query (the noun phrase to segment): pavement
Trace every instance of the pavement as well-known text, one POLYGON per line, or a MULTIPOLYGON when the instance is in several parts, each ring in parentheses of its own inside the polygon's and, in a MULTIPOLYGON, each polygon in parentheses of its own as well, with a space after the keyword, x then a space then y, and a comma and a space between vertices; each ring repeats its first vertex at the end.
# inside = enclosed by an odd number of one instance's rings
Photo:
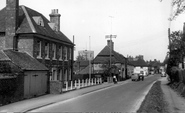
MULTIPOLYGON (((65 101, 69 99, 75 98, 79 96, 87 94, 92 92, 95 91, 110 87, 114 87, 114 84, 112 83, 104 83, 102 84, 93 86, 72 91, 60 94, 49 94, 38 97, 33 98, 24 100, 6 105, 0 107, 0 112, 27 112, 35 109, 38 108, 56 103, 61 101, 65 101)), ((161 83, 161 87, 163 91, 165 98, 168 104, 168 108, 170 113, 185 113, 185 98, 183 98, 176 92, 167 85, 168 83, 168 81, 166 77, 163 77, 160 79, 161 83)), ((128 80, 120 82, 117 83, 119 84, 123 84, 127 83, 130 79, 128 79, 128 80)))
MULTIPOLYGON (((64 101, 70 99, 75 98, 82 95, 90 93, 94 91, 100 90, 105 88, 112 87, 110 86, 114 87, 114 85, 113 83, 109 83, 105 82, 105 83, 99 85, 95 85, 90 87, 80 89, 60 94, 49 94, 38 97, 33 98, 24 100, 17 102, 6 105, 0 107, 0 112, 27 112, 35 109, 38 108, 49 105, 62 101, 64 101)), ((129 81, 129 78, 128 80, 120 82, 117 83, 119 84, 123 84, 129 81)))
POLYGON ((172 89, 167 85, 169 82, 167 79, 167 77, 164 77, 160 79, 161 83, 161 87, 164 94, 165 99, 168 104, 168 107, 169 113, 185 113, 185 98, 181 97, 180 94, 179 94, 172 89))

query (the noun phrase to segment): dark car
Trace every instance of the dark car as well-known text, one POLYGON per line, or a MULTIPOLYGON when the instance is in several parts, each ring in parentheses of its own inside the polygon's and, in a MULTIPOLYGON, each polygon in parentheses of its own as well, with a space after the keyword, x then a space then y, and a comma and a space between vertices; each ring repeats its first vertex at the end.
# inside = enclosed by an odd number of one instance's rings
POLYGON ((144 80, 144 72, 142 70, 139 75, 139 80, 143 80, 142 81, 144 80))

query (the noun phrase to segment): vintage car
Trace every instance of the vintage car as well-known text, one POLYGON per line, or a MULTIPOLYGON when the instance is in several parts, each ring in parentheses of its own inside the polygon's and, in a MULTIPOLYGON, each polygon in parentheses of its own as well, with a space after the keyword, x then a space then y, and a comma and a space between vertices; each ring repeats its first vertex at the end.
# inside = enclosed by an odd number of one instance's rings
POLYGON ((139 76, 139 80, 142 80, 143 82, 144 78, 144 72, 142 71, 140 71, 139 76))
POLYGON ((131 76, 131 80, 134 81, 138 81, 139 79, 139 74, 137 73, 133 73, 131 76))

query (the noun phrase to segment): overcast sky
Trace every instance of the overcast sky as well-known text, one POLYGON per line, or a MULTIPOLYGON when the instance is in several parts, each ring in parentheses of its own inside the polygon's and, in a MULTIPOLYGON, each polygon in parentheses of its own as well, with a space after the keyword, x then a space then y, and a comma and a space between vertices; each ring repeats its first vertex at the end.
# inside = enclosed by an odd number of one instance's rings
MULTIPOLYGON (((168 18, 170 13, 170 0, 164 0, 161 2, 158 0, 20 0, 20 5, 24 5, 41 13, 48 19, 52 9, 59 9, 59 13, 61 14, 61 30, 72 42, 74 34, 75 38, 75 45, 76 43, 75 59, 79 50, 84 50, 89 48, 95 52, 95 56, 105 47, 107 43, 107 39, 105 39, 105 35, 112 34, 117 35, 117 38, 113 39, 114 43, 114 50, 124 55, 125 56, 129 55, 133 56, 140 55, 144 55, 144 60, 150 60, 157 59, 163 61, 168 50, 167 48, 168 42, 167 30, 169 26, 168 18), (111 23, 111 17, 112 15, 112 26, 111 23)), ((183 23, 185 19, 185 17, 183 14, 174 20, 171 24, 171 30, 182 30, 183 23)), ((6 0, 0 0, 0 9, 6 6, 6 0)))

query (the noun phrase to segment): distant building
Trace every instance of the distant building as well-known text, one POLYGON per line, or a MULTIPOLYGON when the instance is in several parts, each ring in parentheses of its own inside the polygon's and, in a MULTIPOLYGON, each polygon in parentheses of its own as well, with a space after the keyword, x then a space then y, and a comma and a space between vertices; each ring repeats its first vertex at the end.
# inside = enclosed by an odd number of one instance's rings
POLYGON ((145 76, 149 74, 148 69, 148 65, 145 61, 143 55, 139 55, 135 57, 136 58, 129 56, 128 58, 129 62, 134 66, 134 73, 138 73, 138 74, 142 72, 143 72, 145 76))
POLYGON ((82 51, 78 51, 78 55, 83 57, 85 60, 93 60, 94 58, 94 51, 88 50, 80 50, 82 51))
MULTIPOLYGON (((118 80, 122 80, 128 78, 127 71, 127 60, 123 55, 119 53, 114 50, 114 42, 111 40, 107 40, 107 44, 100 52, 95 58, 92 63, 93 63, 93 68, 94 68, 93 72, 94 74, 98 74, 103 76, 106 75, 107 77, 111 75, 108 75, 110 72, 112 76, 115 75, 117 76, 118 80), (110 48, 112 52, 111 53, 111 69, 109 69, 110 65, 110 48)), ((105 77, 104 79, 106 79, 105 77)))

